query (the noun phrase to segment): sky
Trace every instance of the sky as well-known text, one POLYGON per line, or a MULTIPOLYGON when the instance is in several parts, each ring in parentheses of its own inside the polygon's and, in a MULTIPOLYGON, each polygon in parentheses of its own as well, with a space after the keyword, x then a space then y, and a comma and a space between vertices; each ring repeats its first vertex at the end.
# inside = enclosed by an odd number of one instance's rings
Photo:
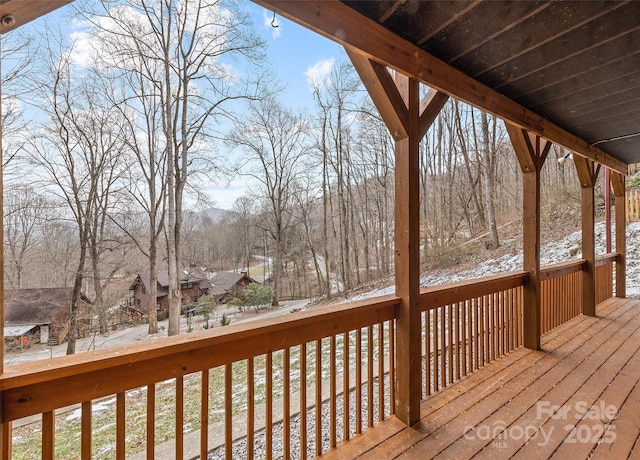
MULTIPOLYGON (((334 42, 280 16, 276 16, 275 23, 279 26, 275 29, 271 24, 274 17, 272 12, 249 2, 256 28, 267 44, 267 58, 278 80, 286 84, 284 102, 289 108, 302 110, 306 108, 310 109, 314 106, 313 94, 309 79, 324 79, 329 75, 335 63, 346 58, 343 48, 334 42)), ((229 209, 235 200, 246 191, 250 177, 236 177, 228 184, 210 184, 204 188, 215 201, 215 207, 229 209)))
MULTIPOLYGON (((247 0, 243 0, 245 5, 250 11, 257 32, 264 40, 267 46, 267 59, 270 64, 271 70, 278 80, 287 86, 281 101, 288 107, 295 110, 312 110, 314 103, 310 80, 323 80, 329 75, 335 63, 346 58, 343 48, 337 44, 321 36, 278 15, 274 17, 273 13, 247 0)), ((233 204, 247 189, 249 178, 240 176, 204 185, 203 189, 211 196, 215 207, 229 209, 233 204)), ((23 27, 43 31, 45 21, 60 27, 64 30, 68 27, 70 35, 74 31, 71 26, 70 7, 65 6, 43 18, 40 18, 23 27)))

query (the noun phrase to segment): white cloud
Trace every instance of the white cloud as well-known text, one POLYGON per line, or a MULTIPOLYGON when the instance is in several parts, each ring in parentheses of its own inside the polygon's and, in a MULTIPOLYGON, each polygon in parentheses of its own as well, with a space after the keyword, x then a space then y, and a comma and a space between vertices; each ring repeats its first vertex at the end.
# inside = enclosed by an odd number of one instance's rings
POLYGON ((73 43, 73 47, 70 54, 71 63, 78 67, 87 67, 91 65, 93 61, 93 48, 92 44, 93 40, 89 33, 83 31, 75 31, 68 34, 73 43))
POLYGON ((212 183, 206 184, 202 187, 207 194, 212 198, 215 207, 223 209, 230 209, 233 205, 236 199, 247 193, 252 183, 252 179, 248 177, 244 177, 242 178, 235 179, 226 184, 212 183))
POLYGON ((335 63, 335 58, 331 58, 324 60, 320 60, 306 70, 304 74, 307 79, 309 85, 312 90, 315 88, 324 88, 330 81, 330 75, 335 63))
POLYGON ((272 34, 272 38, 276 39, 281 37, 281 31, 279 22, 278 17, 268 10, 264 9, 263 12, 263 26, 268 29, 270 29, 272 34))

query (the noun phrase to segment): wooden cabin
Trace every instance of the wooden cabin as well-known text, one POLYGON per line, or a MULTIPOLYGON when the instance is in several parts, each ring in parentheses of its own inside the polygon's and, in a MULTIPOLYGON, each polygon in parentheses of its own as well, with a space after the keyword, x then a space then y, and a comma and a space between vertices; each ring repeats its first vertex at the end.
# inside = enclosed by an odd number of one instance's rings
MULTIPOLYGON (((202 295, 211 295, 220 304, 226 303, 238 297, 242 298, 246 287, 255 281, 244 273, 222 272, 215 272, 199 269, 183 269, 180 281, 183 308, 190 308, 202 295)), ((150 280, 149 273, 145 272, 137 275, 130 287, 132 294, 132 307, 141 312, 149 312, 150 291, 149 286, 150 280)), ((157 302, 156 309, 159 314, 168 312, 169 304, 168 294, 169 278, 167 271, 159 271, 157 282, 157 302)))
MULTIPOLYGON (((174 337, 117 350, 104 350, 27 365, 6 366, 0 378, 2 459, 11 458, 13 420, 42 414, 41 458, 56 459, 56 409, 74 404, 81 405, 81 458, 92 457, 92 408, 98 398, 115 397, 115 458, 124 459, 129 435, 127 405, 133 389, 146 398, 145 436, 145 458, 205 458, 214 447, 226 458, 237 458, 236 447, 248 458, 259 456, 351 458, 508 458, 514 456, 524 458, 638 458, 640 355, 640 301, 626 298, 625 255, 625 180, 629 165, 640 161, 640 2, 380 1, 318 0, 256 0, 258 4, 343 45, 395 140, 395 294, 383 297, 188 336, 174 337), (456 98, 503 119, 522 170, 524 263, 518 272, 425 289, 419 287, 419 143, 447 99, 456 98), (572 151, 582 190, 582 254, 579 260, 548 267, 540 267, 540 173, 552 143, 572 151), (610 223, 617 244, 610 254, 594 253, 594 184, 601 167, 609 171, 616 209, 610 223), (168 446, 157 441, 156 394, 169 378, 174 383, 174 438, 168 446), (185 386, 195 378, 200 415, 195 432, 185 434, 185 386), (420 84, 432 90, 421 100, 420 84), (213 421, 209 412, 223 414, 213 421)), ((4 33, 69 1, 7 0, 0 5, 4 33)))
MULTIPOLYGON (((56 344, 64 342, 69 331, 69 319, 71 311, 71 304, 72 288, 35 288, 31 289, 9 289, 4 292, 4 326, 29 328, 31 341, 37 339, 38 342, 56 344)), ((86 337, 90 332, 94 314, 91 302, 84 294, 79 294, 77 319, 78 327, 78 337, 86 337)))
MULTIPOLYGON (((183 307, 189 307, 201 296, 207 294, 213 285, 204 273, 199 270, 195 273, 186 269, 181 272, 180 285, 183 307)), ((150 294, 150 277, 149 272, 137 274, 129 289, 132 293, 132 302, 134 307, 140 311, 145 313, 149 312, 150 294)), ((168 296, 169 284, 169 276, 168 271, 164 270, 158 272, 157 279, 157 293, 156 310, 158 314, 166 317, 169 307, 169 300, 168 296)))

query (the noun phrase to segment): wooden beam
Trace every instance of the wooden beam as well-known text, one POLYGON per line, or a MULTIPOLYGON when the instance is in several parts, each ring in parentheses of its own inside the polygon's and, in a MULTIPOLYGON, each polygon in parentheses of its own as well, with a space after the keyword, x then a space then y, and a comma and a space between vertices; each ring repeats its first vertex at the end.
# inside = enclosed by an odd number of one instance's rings
POLYGON ((520 127, 506 123, 505 125, 520 164, 523 174, 523 268, 529 275, 523 291, 523 330, 524 347, 535 350, 540 350, 541 322, 541 285, 540 252, 540 173, 551 145, 548 141, 542 147, 540 136, 532 136, 520 127))
POLYGON ((611 183, 615 198, 615 217, 616 251, 619 255, 616 259, 616 297, 626 298, 626 218, 625 214, 626 200, 625 177, 617 172, 611 172, 611 183))
MULTIPOLYGON (((355 68, 387 127, 396 141, 408 137, 408 109, 391 75, 386 67, 346 47, 346 52, 355 68)), ((426 96, 420 101, 420 126, 419 137, 423 138, 449 98, 446 94, 430 89, 426 96)))
POLYGON ((586 262, 583 273, 582 314, 589 316, 596 316, 595 289, 595 216, 594 187, 599 170, 591 160, 580 157, 573 157, 581 187, 582 240, 582 257, 586 262))
POLYGON ((55 411, 47 411, 42 414, 42 460, 55 460, 55 411))
POLYGON ((0 22, 0 33, 4 34, 17 28, 39 17, 47 14, 62 6, 70 3, 74 0, 2 0, 0 3, 0 18, 10 15, 13 16, 15 23, 11 25, 6 25, 0 22))
POLYGON ((395 152, 395 270, 396 294, 401 300, 396 312, 396 381, 396 416, 407 425, 412 425, 420 421, 421 381, 422 376, 421 359, 421 323, 419 277, 420 273, 419 202, 420 175, 419 168, 420 119, 419 108, 420 99, 419 90, 419 82, 402 75, 397 75, 396 84, 408 108, 407 138, 396 141, 395 152))
POLYGON ((419 212, 419 143, 449 97, 432 89, 421 102, 420 97, 420 82, 398 73, 393 80, 387 68, 357 53, 346 50, 396 142, 395 189, 395 249, 396 295, 402 299, 397 309, 397 331, 396 366, 397 384, 395 413, 407 426, 419 422, 419 405, 421 398, 421 384, 422 374, 420 361, 415 357, 421 355, 421 323, 419 277, 420 269, 419 212))
POLYGON ((614 196, 625 196, 626 192, 625 181, 625 177, 618 173, 612 172, 611 177, 611 183, 612 189, 614 193, 614 196))
POLYGON ((252 0, 256 3, 323 35, 376 61, 442 92, 497 116, 510 124, 523 128, 530 132, 562 146, 578 155, 595 161, 623 174, 627 174, 627 165, 510 99, 495 91, 429 54, 418 47, 402 39, 376 22, 367 18, 338 0, 252 0))
POLYGON ((524 130, 516 126, 504 123, 508 133, 522 172, 527 173, 535 172, 538 168, 537 161, 537 157, 532 152, 532 145, 528 133, 524 130))
MULTIPOLYGON (((0 336, 4 338, 0 342, 0 376, 4 371, 5 344, 4 335, 5 311, 5 289, 4 280, 5 276, 4 245, 4 186, 3 179, 4 175, 3 166, 3 160, 0 163, 0 243, 1 247, 0 254, 0 336)), ((2 142, 3 136, 3 105, 1 101, 3 100, 2 85, 0 82, 0 160, 4 158, 3 146, 4 142, 2 142)), ((5 421, 0 418, 0 424, 5 421)), ((0 406, 2 400, 0 397, 0 406)))
POLYGON ((345 49, 355 69, 359 75, 373 102, 390 132, 396 141, 407 137, 408 111, 405 103, 400 94, 392 77, 388 72, 387 68, 363 55, 345 47, 345 49))
POLYGON ((420 139, 426 135, 428 130, 435 120, 449 98, 449 96, 433 89, 430 89, 426 96, 421 100, 420 107, 420 124, 419 135, 420 139))

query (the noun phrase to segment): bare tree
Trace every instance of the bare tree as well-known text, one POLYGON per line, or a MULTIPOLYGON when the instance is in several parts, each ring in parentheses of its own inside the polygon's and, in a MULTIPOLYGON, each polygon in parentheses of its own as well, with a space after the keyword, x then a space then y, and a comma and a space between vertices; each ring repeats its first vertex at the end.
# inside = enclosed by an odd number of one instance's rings
POLYGON ((358 243, 354 236, 355 227, 352 188, 353 164, 351 158, 353 143, 351 129, 355 114, 359 108, 355 96, 360 86, 360 81, 351 64, 342 61, 332 68, 331 77, 325 81, 315 82, 314 89, 321 135, 319 149, 323 155, 323 169, 325 196, 325 213, 334 214, 334 199, 338 222, 332 220, 326 223, 331 225, 339 246, 339 263, 343 289, 346 293, 352 286, 352 265, 356 266, 355 272, 358 277, 358 247, 351 247, 358 243))
POLYGON ((297 183, 298 190, 294 195, 294 217, 296 220, 296 227, 303 227, 299 230, 303 235, 303 242, 299 245, 303 247, 303 252, 305 260, 301 261, 306 281, 306 271, 304 269, 306 258, 310 257, 313 263, 317 284, 320 289, 325 288, 325 277, 328 277, 328 273, 323 274, 323 268, 320 263, 318 251, 320 237, 317 231, 315 231, 315 219, 318 217, 315 211, 320 198, 317 185, 312 179, 310 172, 302 177, 297 183))
POLYGON ((46 181, 50 184, 66 205, 76 229, 79 255, 74 275, 67 354, 75 353, 78 303, 81 293, 87 257, 92 256, 92 239, 97 238, 95 224, 101 220, 99 214, 107 212, 110 191, 115 181, 117 168, 121 166, 118 161, 122 145, 117 114, 109 105, 105 106, 101 88, 96 83, 96 76, 73 74, 70 49, 52 54, 47 74, 42 76, 51 78, 42 82, 45 97, 49 102, 47 113, 49 118, 40 135, 34 138, 32 144, 32 161, 41 168, 46 181))
POLYGON ((2 165, 5 176, 10 180, 15 177, 20 177, 20 172, 7 168, 14 163, 12 161, 22 149, 26 141, 24 134, 27 121, 24 116, 24 104, 31 94, 34 88, 30 85, 30 80, 26 77, 37 61, 37 45, 33 38, 17 30, 9 34, 5 34, 0 41, 0 53, 2 57, 1 98, 2 109, 1 114, 2 138, 3 146, 2 165))
POLYGON ((370 105, 364 103, 358 121, 358 140, 354 150, 357 166, 354 170, 356 197, 354 207, 362 241, 363 255, 367 279, 388 274, 391 264, 390 257, 392 249, 391 238, 393 231, 393 220, 390 216, 393 205, 393 181, 394 149, 393 142, 388 130, 377 113, 373 112, 370 105))
POLYGON ((4 226, 5 275, 10 287, 14 289, 21 289, 27 287, 40 287, 30 285, 30 280, 24 278, 29 269, 35 268, 33 262, 36 256, 37 248, 42 246, 43 229, 52 213, 52 204, 43 196, 35 192, 33 188, 27 184, 21 185, 16 185, 6 188, 4 199, 4 226))
POLYGON ((274 278, 274 292, 273 305, 277 306, 281 288, 282 263, 285 233, 292 223, 290 208, 293 202, 294 186, 297 175, 303 167, 303 159, 309 148, 309 127, 304 117, 295 114, 283 107, 273 98, 251 104, 250 116, 245 119, 237 121, 235 129, 229 137, 229 145, 242 151, 251 165, 246 174, 254 178, 259 185, 253 193, 266 201, 269 213, 269 224, 266 229, 275 243, 274 278))
MULTIPOLYGON (((116 1, 102 0, 100 12, 86 15, 97 27, 96 33, 109 44, 112 58, 122 64, 134 57, 146 64, 139 70, 145 81, 150 83, 161 108, 157 114, 163 138, 163 145, 167 168, 167 229, 169 280, 169 335, 178 334, 181 297, 179 278, 181 255, 183 200, 188 178, 197 171, 216 171, 209 160, 205 168, 203 162, 215 149, 214 140, 218 132, 215 122, 230 116, 231 102, 238 99, 257 97, 256 82, 242 81, 229 63, 235 58, 243 59, 250 63, 259 63, 262 58, 262 41, 253 33, 250 16, 232 1, 214 0, 162 0, 155 2, 137 0, 124 5, 116 1)), ((262 73, 257 70, 246 74, 259 77, 262 73)))
MULTIPOLYGON (((34 287, 67 287, 71 285, 74 279, 78 255, 78 248, 76 243, 77 231, 69 224, 68 220, 59 218, 49 222, 42 229, 42 240, 37 252, 36 262, 42 269, 36 270, 30 274, 30 285, 34 287)), ((64 215, 64 207, 60 206, 55 208, 59 216, 64 215)))
POLYGON ((158 117, 162 109, 160 99, 157 95, 155 85, 146 79, 146 75, 153 63, 145 62, 142 56, 135 56, 126 61, 126 66, 120 76, 121 84, 118 92, 114 92, 113 105, 120 110, 127 134, 125 143, 127 150, 133 157, 138 168, 131 168, 125 178, 125 189, 129 191, 130 197, 146 215, 147 225, 146 235, 138 234, 125 226, 119 225, 129 236, 143 254, 147 257, 149 264, 149 310, 146 314, 148 318, 149 334, 158 333, 158 328, 156 306, 157 302, 158 248, 164 227, 166 208, 167 164, 166 151, 163 141, 160 121, 158 117))
POLYGON ((464 207, 464 211, 468 224, 471 236, 475 236, 476 232, 475 217, 479 220, 479 228, 484 229, 486 226, 485 214, 480 201, 477 189, 480 182, 480 176, 476 162, 472 161, 472 156, 470 155, 469 140, 473 133, 469 130, 467 111, 463 112, 464 108, 460 102, 453 100, 455 131, 458 145, 463 158, 463 165, 467 181, 467 186, 460 189, 469 191, 469 198, 464 207))
MULTIPOLYGON (((480 148, 477 149, 481 160, 481 169, 483 181, 483 193, 485 205, 486 217, 489 227, 490 239, 492 248, 496 248, 500 245, 497 227, 495 209, 494 202, 495 204, 495 159, 497 151, 496 144, 496 119, 493 115, 490 120, 486 112, 482 111, 480 125, 481 132, 480 141, 480 148)), ((475 138, 477 141, 478 137, 476 134, 475 138)))
POLYGON ((241 261, 243 269, 249 270, 253 250, 258 237, 255 224, 257 209, 256 203, 254 198, 248 195, 244 195, 235 200, 228 218, 228 222, 234 230, 237 247, 240 248, 241 261))

